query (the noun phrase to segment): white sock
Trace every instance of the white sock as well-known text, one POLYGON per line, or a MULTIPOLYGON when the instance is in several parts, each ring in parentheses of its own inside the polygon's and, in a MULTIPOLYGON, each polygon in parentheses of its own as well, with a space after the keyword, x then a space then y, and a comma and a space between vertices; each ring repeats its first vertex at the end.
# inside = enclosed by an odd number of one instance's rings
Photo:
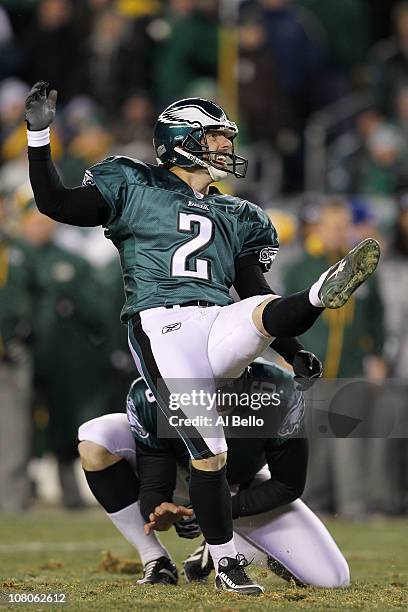
POLYGON ((167 550, 162 546, 155 533, 151 532, 148 536, 144 533, 144 526, 145 522, 141 514, 140 509, 139 502, 136 502, 119 511, 114 513, 106 513, 111 521, 120 532, 137 550, 143 565, 162 556, 171 558, 167 550))
POLYGON ((328 268, 319 278, 311 287, 309 291, 309 299, 310 303, 314 306, 323 308, 324 306, 320 299, 318 295, 320 289, 327 274, 329 270, 328 268))
POLYGON ((213 561, 216 574, 218 574, 218 563, 220 559, 224 557, 228 557, 235 558, 237 554, 233 538, 229 542, 219 545, 215 545, 207 544, 213 561))

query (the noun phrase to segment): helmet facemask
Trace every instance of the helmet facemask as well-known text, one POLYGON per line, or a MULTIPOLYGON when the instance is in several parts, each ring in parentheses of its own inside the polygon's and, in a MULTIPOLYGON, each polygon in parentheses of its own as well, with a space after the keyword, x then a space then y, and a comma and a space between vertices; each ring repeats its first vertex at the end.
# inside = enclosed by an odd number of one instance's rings
POLYGON ((178 154, 183 156, 198 165, 207 169, 212 179, 216 181, 226 178, 228 174, 232 174, 238 178, 243 178, 246 173, 248 163, 246 159, 236 154, 235 155, 233 140, 238 132, 228 127, 221 127, 218 125, 205 127, 198 123, 197 128, 188 133, 179 146, 175 146, 174 149, 178 154), (207 132, 215 132, 220 131, 225 133, 227 138, 231 140, 232 144, 232 151, 211 151, 208 144, 207 137, 207 132), (220 156, 224 157, 225 163, 218 160, 220 156))

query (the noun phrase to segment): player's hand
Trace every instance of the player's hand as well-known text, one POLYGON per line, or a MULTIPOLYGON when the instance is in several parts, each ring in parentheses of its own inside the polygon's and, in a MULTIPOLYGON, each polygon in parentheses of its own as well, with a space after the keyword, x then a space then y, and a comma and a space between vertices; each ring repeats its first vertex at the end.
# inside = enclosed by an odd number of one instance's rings
POLYGON ((25 117, 29 130, 33 131, 37 131, 45 129, 54 121, 56 113, 57 90, 50 90, 48 97, 47 96, 47 89, 49 84, 43 81, 38 81, 32 88, 25 102, 25 117))
MULTIPOLYGON (((193 539, 202 535, 201 529, 198 523, 197 518, 193 510, 193 514, 190 516, 183 516, 179 521, 174 524, 175 529, 179 537, 189 539, 193 539)), ((192 510, 192 506, 190 504, 187 508, 192 510)))
POLYGON ((304 350, 300 350, 295 355, 292 365, 294 371, 296 388, 303 391, 309 389, 314 383, 316 379, 321 377, 323 370, 322 364, 318 358, 313 353, 304 350))
POLYGON ((175 504, 170 502, 164 502, 156 507, 153 513, 150 514, 149 518, 150 522, 145 524, 144 530, 147 535, 153 530, 160 531, 166 531, 171 528, 172 525, 184 517, 191 517, 193 514, 193 510, 184 506, 175 504))

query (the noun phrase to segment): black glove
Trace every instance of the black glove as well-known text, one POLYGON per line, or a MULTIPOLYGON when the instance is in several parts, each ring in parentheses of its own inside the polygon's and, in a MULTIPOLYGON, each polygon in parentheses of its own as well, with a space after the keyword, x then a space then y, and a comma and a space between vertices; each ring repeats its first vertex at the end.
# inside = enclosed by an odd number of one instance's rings
MULTIPOLYGON (((189 539, 193 539, 203 534, 202 533, 196 517, 194 513, 191 517, 184 517, 179 521, 174 524, 174 526, 179 537, 189 539)), ((187 508, 193 508, 190 504, 187 508)))
POLYGON ((316 379, 321 377, 323 369, 322 364, 318 358, 313 353, 304 350, 300 350, 295 354, 292 365, 294 372, 297 389, 304 391, 310 388, 314 383, 316 379))
POLYGON ((50 90, 48 97, 46 91, 49 84, 43 81, 38 81, 32 88, 25 102, 25 118, 27 122, 28 129, 32 131, 39 131, 45 129, 54 121, 56 113, 57 90, 50 90))

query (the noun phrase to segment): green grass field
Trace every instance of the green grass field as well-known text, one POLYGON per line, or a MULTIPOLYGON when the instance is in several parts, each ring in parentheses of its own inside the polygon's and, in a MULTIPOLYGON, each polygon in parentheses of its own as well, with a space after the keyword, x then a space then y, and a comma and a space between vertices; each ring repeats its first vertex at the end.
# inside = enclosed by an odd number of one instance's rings
MULTIPOLYGON (((267 592, 259 597, 246 597, 233 594, 220 594, 214 590, 212 581, 206 585, 186 585, 182 577, 178 587, 142 587, 135 584, 135 575, 109 572, 100 566, 104 551, 109 551, 116 557, 135 559, 134 551, 116 531, 102 512, 95 508, 74 514, 49 509, 32 511, 28 516, 2 517, 0 523, 0 575, 1 609, 8 610, 85 610, 115 612, 131 610, 154 611, 204 611, 215 610, 223 612, 272 610, 276 611, 303 610, 325 611, 330 610, 408 610, 408 520, 380 520, 362 524, 333 520, 325 522, 351 565, 352 585, 348 590, 326 590, 297 588, 284 582, 265 569, 255 568, 252 572, 266 588, 267 592), (69 605, 47 604, 8 604, 8 594, 15 593, 66 593, 69 605)), ((199 543, 180 540, 171 532, 164 535, 163 540, 169 546, 180 569, 181 560, 199 543)))

